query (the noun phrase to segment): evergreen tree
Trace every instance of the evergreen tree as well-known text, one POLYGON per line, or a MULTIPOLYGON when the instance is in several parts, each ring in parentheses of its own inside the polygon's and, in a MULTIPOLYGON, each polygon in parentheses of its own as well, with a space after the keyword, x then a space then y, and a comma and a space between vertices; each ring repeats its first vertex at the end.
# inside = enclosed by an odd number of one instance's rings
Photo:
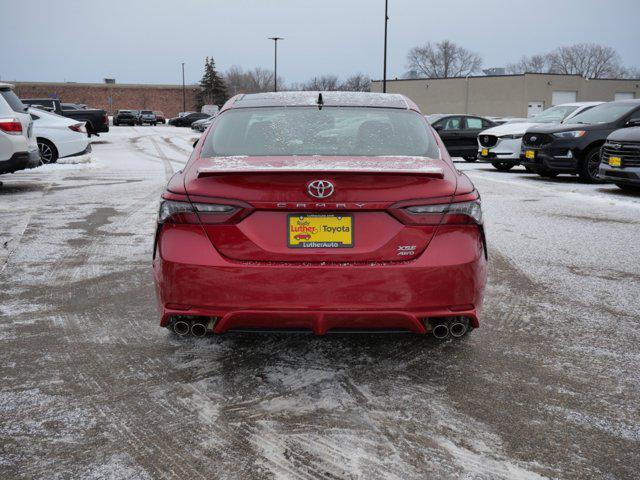
POLYGON ((215 62, 213 58, 206 57, 205 62, 205 67, 203 76, 200 82, 200 90, 196 96, 197 108, 199 111, 204 104, 214 104, 222 107, 228 98, 227 87, 224 80, 215 69, 215 62))

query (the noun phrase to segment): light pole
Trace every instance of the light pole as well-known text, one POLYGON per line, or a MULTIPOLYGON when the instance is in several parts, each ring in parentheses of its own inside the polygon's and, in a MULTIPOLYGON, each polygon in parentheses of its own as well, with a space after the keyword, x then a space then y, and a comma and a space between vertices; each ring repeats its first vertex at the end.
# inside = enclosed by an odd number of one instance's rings
POLYGON ((470 73, 468 73, 465 77, 465 92, 466 90, 465 97, 465 114, 468 114, 469 98, 469 79, 470 73))
POLYGON ((186 111, 186 104, 185 85, 185 78, 184 67, 185 63, 183 61, 182 64, 182 86, 183 106, 183 112, 186 111))
POLYGON ((277 92, 277 43, 279 40, 283 40, 285 38, 279 37, 269 37, 269 39, 274 41, 274 92, 277 92))
POLYGON ((384 49, 383 72, 383 93, 386 93, 387 63, 387 32, 388 18, 389 20, 388 13, 388 0, 385 0, 385 15, 384 38, 384 49))

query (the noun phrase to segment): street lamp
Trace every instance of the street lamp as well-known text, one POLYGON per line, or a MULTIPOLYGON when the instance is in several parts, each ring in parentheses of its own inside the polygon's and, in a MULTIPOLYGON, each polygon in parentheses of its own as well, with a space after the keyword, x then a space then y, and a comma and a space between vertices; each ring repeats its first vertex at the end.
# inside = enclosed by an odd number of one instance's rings
POLYGON ((277 43, 279 40, 283 40, 285 38, 279 37, 269 37, 269 39, 274 41, 274 92, 277 92, 277 43))
POLYGON ((183 112, 186 111, 186 104, 185 85, 185 78, 184 67, 185 63, 183 61, 182 64, 182 86, 183 106, 183 112))
POLYGON ((385 0, 385 16, 384 39, 384 50, 383 73, 383 93, 387 93, 386 92, 387 62, 387 32, 388 18, 389 20, 388 13, 388 0, 385 0))

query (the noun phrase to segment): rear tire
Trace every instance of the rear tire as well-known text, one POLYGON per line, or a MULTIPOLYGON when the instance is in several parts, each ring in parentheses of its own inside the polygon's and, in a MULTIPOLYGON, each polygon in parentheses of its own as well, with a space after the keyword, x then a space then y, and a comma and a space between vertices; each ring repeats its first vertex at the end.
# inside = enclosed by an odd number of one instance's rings
POLYGON ((536 173, 536 171, 532 169, 532 168, 528 166, 524 166, 525 170, 529 173, 536 173))
POLYGON ((616 183, 616 186, 622 190, 627 192, 634 193, 640 193, 640 186, 630 185, 626 184, 616 183))
POLYGON ((476 162, 477 160, 477 156, 471 156, 467 155, 469 156, 463 156, 463 159, 467 162, 476 162))
POLYGON ((40 153, 40 164, 42 165, 56 163, 58 158, 58 151, 54 144, 48 140, 41 138, 37 138, 37 143, 40 153))
POLYGON ((550 171, 546 170, 548 171, 541 171, 535 172, 539 175, 544 178, 554 178, 558 176, 558 173, 556 172, 550 171))
POLYGON ((492 166, 498 170, 501 171, 507 171, 513 168, 515 164, 504 162, 491 162, 492 166))
POLYGON ((600 147, 595 147, 588 151, 584 157, 580 162, 578 168, 578 173, 581 180, 586 183, 602 183, 603 181, 598 174, 600 162, 600 147))

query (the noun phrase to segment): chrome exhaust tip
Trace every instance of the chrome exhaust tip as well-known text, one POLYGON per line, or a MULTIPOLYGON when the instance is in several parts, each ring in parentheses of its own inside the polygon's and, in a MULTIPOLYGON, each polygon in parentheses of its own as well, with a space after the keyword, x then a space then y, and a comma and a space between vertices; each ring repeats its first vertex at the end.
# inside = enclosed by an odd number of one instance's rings
POLYGON ((175 322, 173 326, 173 329, 176 334, 180 336, 183 336, 188 334, 190 330, 190 326, 189 325, 186 321, 180 320, 176 322, 175 322))
POLYGON ((207 332, 207 328, 205 324, 203 323, 195 322, 191 327, 191 334, 196 337, 203 337, 205 336, 207 332))
POLYGON ((449 334, 449 329, 447 325, 445 324, 437 324, 433 329, 432 333, 435 338, 442 339, 446 338, 449 334))
POLYGON ((468 328, 467 324, 457 321, 453 323, 452 323, 449 329, 451 334, 454 338, 459 338, 463 336, 464 336, 468 329, 468 328))

